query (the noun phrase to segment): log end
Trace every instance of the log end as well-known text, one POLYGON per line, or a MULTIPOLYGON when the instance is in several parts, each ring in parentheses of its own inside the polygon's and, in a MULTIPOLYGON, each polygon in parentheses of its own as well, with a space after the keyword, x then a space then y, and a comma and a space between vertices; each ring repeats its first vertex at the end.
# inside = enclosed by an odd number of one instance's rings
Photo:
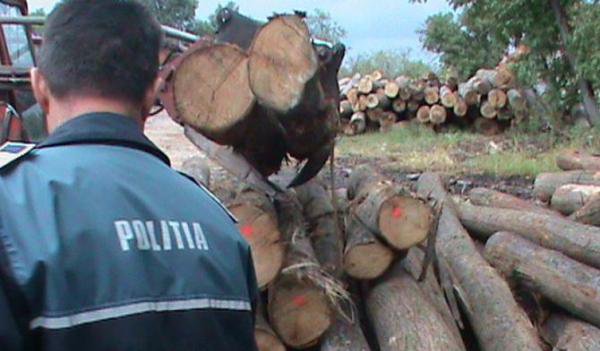
POLYGON ((401 250, 407 249, 425 240, 429 232, 432 220, 432 209, 420 200, 415 198, 397 195, 389 198, 381 206, 379 214, 379 228, 382 234, 390 244, 395 248, 401 250))
POLYGON ((388 268, 391 264, 394 258, 394 254, 393 251, 377 241, 355 246, 344 255, 344 263, 343 261, 344 270, 348 275, 354 278, 362 280, 369 280, 374 279, 382 275, 388 268))

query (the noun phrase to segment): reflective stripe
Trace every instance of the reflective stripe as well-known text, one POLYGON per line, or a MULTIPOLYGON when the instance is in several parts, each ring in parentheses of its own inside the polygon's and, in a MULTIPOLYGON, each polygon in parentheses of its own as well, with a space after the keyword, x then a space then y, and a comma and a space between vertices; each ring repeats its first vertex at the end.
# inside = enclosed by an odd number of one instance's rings
POLYGON ((68 328, 88 323, 96 322, 150 312, 179 311, 205 309, 217 309, 241 311, 251 311, 251 306, 249 302, 240 300, 220 300, 203 298, 205 299, 174 300, 176 301, 154 301, 144 302, 83 312, 67 316, 57 317, 38 317, 32 320, 30 324, 31 329, 41 328, 52 329, 59 329, 68 328))

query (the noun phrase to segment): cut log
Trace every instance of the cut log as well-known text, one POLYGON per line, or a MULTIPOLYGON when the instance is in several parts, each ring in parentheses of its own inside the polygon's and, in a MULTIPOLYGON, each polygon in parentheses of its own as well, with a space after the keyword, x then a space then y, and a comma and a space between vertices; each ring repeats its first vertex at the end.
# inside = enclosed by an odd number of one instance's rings
POLYGON ((560 154, 556 160, 557 166, 561 169, 566 171, 575 170, 583 170, 600 171, 600 156, 593 155, 583 151, 579 150, 570 150, 560 154))
POLYGON ((366 104, 367 108, 372 109, 377 108, 379 105, 379 99, 377 95, 378 94, 373 93, 368 95, 367 96, 367 102, 366 104))
MULTIPOLYGON (((252 91, 261 105, 271 108, 281 113, 285 113, 299 105, 310 82, 314 81, 319 65, 317 54, 312 45, 310 32, 305 22, 300 16, 292 15, 287 15, 273 18, 257 32, 249 51, 248 68, 248 77, 252 91)), ((239 93, 235 92, 236 100, 239 93)))
POLYGON ((514 86, 516 78, 509 68, 505 65, 501 65, 496 68, 495 84, 493 85, 498 88, 506 90, 511 88, 514 86))
POLYGON ((454 91, 458 89, 459 80, 457 76, 449 76, 446 81, 446 83, 445 85, 449 87, 452 91, 454 91))
POLYGON ((460 98, 455 92, 456 97, 457 96, 455 105, 454 106, 453 111, 456 116, 461 117, 465 117, 467 114, 468 110, 468 106, 465 102, 464 99, 460 98))
POLYGON ((435 105, 431 106, 429 117, 430 122, 434 125, 439 125, 443 124, 446 120, 447 116, 447 112, 445 108, 443 106, 439 105, 435 105))
POLYGON ((497 112, 498 112, 491 102, 487 100, 483 100, 480 107, 480 112, 483 117, 489 119, 493 119, 497 116, 497 112))
POLYGON ((532 202, 524 200, 508 194, 485 188, 474 188, 469 193, 469 199, 474 205, 518 210, 552 216, 560 216, 559 213, 545 207, 539 206, 532 202))
POLYGON ((475 87, 474 86, 472 81, 467 82, 459 84, 459 86, 458 91, 460 96, 465 102, 468 106, 476 105, 478 103, 479 99, 479 95, 475 87))
POLYGON ((369 100, 368 99, 368 95, 360 95, 358 99, 358 107, 359 111, 366 111, 368 107, 369 100))
POLYGON ((357 112, 352 115, 350 122, 350 125, 352 134, 350 135, 355 135, 364 133, 366 129, 366 121, 367 117, 365 113, 363 112, 357 112))
POLYGON ((477 77, 473 77, 472 80, 473 87, 477 92, 478 94, 482 95, 486 95, 493 89, 493 85, 488 81, 484 79, 481 79, 477 77))
POLYGON ((331 202, 331 196, 321 184, 315 179, 295 189, 303 208, 305 217, 308 223, 310 236, 317 259, 325 271, 335 277, 340 277, 342 272, 342 240, 340 230, 337 226, 337 222, 334 207, 331 202))
POLYGON ((593 195, 600 194, 600 186, 571 184, 561 186, 557 189, 551 199, 551 207, 565 215, 569 215, 577 211, 585 205, 593 195))
POLYGON ((399 98, 398 98, 393 101, 392 106, 393 111, 397 113, 401 113, 405 111, 407 107, 406 101, 403 100, 399 98))
POLYGON ((414 100, 410 100, 407 104, 407 110, 410 112, 417 112, 420 107, 420 102, 414 100))
POLYGON ((373 81, 371 77, 369 76, 365 76, 359 81, 358 88, 359 93, 366 94, 370 94, 373 90, 373 81))
POLYGON ((379 125, 380 121, 381 118, 384 113, 385 112, 381 109, 378 108, 374 109, 370 109, 366 111, 366 114, 368 118, 368 121, 373 125, 379 125))
POLYGON ((411 92, 407 89, 400 89, 399 94, 398 92, 398 97, 401 99, 405 101, 407 101, 411 100, 411 92))
POLYGON ((405 76, 398 76, 394 81, 397 83, 400 89, 409 89, 410 83, 411 85, 411 80, 409 77, 405 76))
POLYGON ((367 280, 374 279, 382 275, 388 268, 391 264, 394 258, 394 252, 379 241, 374 234, 370 231, 354 216, 350 215, 346 221, 346 243, 344 251, 344 271, 351 277, 362 280, 367 280))
POLYGON ((394 81, 389 81, 385 86, 384 90, 387 97, 391 99, 394 99, 398 96, 400 89, 399 85, 394 81))
POLYGON ((544 340, 552 346, 556 350, 581 351, 585 351, 600 350, 600 329, 592 325, 575 319, 565 314, 559 313, 553 313, 550 318, 541 325, 540 334, 544 340))
POLYGON ((380 125, 380 132, 381 132, 385 133, 390 131, 396 122, 397 117, 395 113, 390 111, 386 111, 381 114, 379 121, 380 125))
POLYGON ((425 98, 425 102, 430 105, 433 105, 439 102, 439 90, 437 87, 433 86, 434 87, 426 87, 424 90, 425 98))
POLYGON ((428 350, 434 351, 443 350, 463 351, 465 349, 461 339, 457 337, 447 325, 443 317, 431 302, 427 298, 411 275, 402 269, 399 262, 394 269, 372 289, 368 293, 366 300, 366 305, 369 318, 374 328, 381 351, 428 350))
POLYGON ((457 101, 457 95, 447 86, 442 86, 440 89, 440 100, 442 105, 447 108, 452 108, 456 105, 457 101))
POLYGON ((499 89, 493 89, 488 93, 487 100, 494 108, 499 110, 506 106, 507 100, 507 96, 505 92, 499 89))
POLYGON ((238 220, 238 228, 251 247, 257 279, 259 288, 263 289, 277 277, 283 264, 284 254, 284 246, 281 240, 281 236, 278 226, 278 221, 275 209, 268 197, 264 194, 247 189, 241 192, 228 207, 231 212, 238 220))
POLYGON ((378 81, 383 79, 383 73, 380 71, 378 70, 374 70, 370 75, 373 81, 378 81))
POLYGON ((182 172, 190 176, 197 182, 201 184, 210 189, 210 176, 211 174, 207 159, 203 157, 198 156, 194 156, 184 161, 182 165, 182 172))
POLYGON ((571 219, 580 223, 589 225, 600 226, 600 194, 596 194, 589 199, 587 203, 570 217, 571 219))
POLYGON ((351 88, 346 95, 348 101, 353 105, 357 103, 359 94, 358 93, 358 89, 356 88, 351 88))
POLYGON ((509 104, 512 110, 517 111, 522 111, 526 109, 527 103, 525 98, 522 93, 518 90, 516 89, 511 89, 507 91, 507 96, 509 104))
POLYGON ((431 225, 432 217, 432 212, 429 206, 422 201, 409 194, 404 193, 391 182, 375 172, 370 167, 361 167, 354 171, 349 181, 348 190, 349 199, 353 201, 352 212, 367 228, 378 235, 394 248, 401 250, 409 248, 425 240, 431 225))
POLYGON ((518 282, 540 293, 551 301, 583 319, 598 326, 600 325, 600 270, 582 264, 556 251, 546 249, 531 242, 516 234, 505 232, 494 234, 486 243, 486 259, 507 278, 513 278, 518 282))
POLYGON ((371 349, 368 344, 363 332, 358 321, 350 322, 342 318, 337 318, 337 319, 332 326, 323 337, 323 340, 319 351, 370 351, 371 349))
POLYGON ((307 234, 304 229, 304 221, 302 217, 302 207, 290 192, 277 196, 277 204, 281 232, 287 247, 287 251, 282 272, 269 289, 268 315, 272 326, 285 344, 295 348, 306 348, 316 344, 332 323, 332 314, 328 302, 328 298, 316 280, 321 278, 320 268, 307 234))
POLYGON ((502 129, 497 120, 493 119, 483 118, 477 118, 474 122, 473 126, 476 132, 487 136, 491 136, 496 135, 501 133, 502 129))
POLYGON ((340 102, 340 118, 347 119, 349 119, 352 115, 354 111, 353 111, 351 102, 348 100, 344 100, 340 102))
POLYGON ((532 324, 521 307, 517 304, 507 283, 485 260, 477 251, 472 239, 462 226, 457 217, 457 213, 452 200, 445 190, 439 175, 431 173, 425 173, 420 178, 418 184, 418 191, 421 196, 430 197, 443 205, 437 233, 436 250, 438 259, 453 278, 453 282, 465 307, 465 311, 482 349, 487 351, 494 350, 542 350, 538 336, 532 324))
POLYGON ((570 184, 591 185, 600 186, 600 172, 586 171, 566 171, 568 172, 546 173, 542 173, 537 176, 534 185, 534 195, 542 201, 546 202, 550 200, 557 188, 564 185, 570 184))
POLYGON ((495 88, 497 88, 498 87, 497 82, 497 71, 494 69, 479 69, 476 73, 476 77, 482 80, 486 81, 495 88))
POLYGON ((419 248, 415 247, 410 249, 402 262, 403 268, 416 280, 421 290, 428 300, 436 309, 445 321, 446 325, 455 337, 456 340, 460 340, 462 344, 460 331, 449 307, 446 302, 442 289, 436 277, 433 266, 430 265, 427 269, 427 272, 423 281, 417 281, 422 274, 425 253, 419 248))
POLYGON ((265 317, 266 313, 261 303, 259 303, 257 309, 256 313, 255 330, 255 337, 258 348, 259 351, 287 351, 284 345, 268 323, 265 317))
POLYGON ((380 88, 375 93, 378 99, 378 103, 377 108, 380 108, 385 110, 389 110, 392 104, 392 100, 386 95, 384 89, 380 88))
POLYGON ((246 54, 236 46, 227 44, 202 46, 184 56, 173 77, 173 95, 177 118, 217 143, 231 145, 238 143, 243 136, 248 123, 247 117, 254 106, 256 101, 248 82, 248 59, 246 54))
POLYGON ((516 210, 481 207, 462 203, 458 205, 461 222, 473 234, 485 239, 497 232, 504 231, 514 232, 526 238, 547 248, 559 251, 579 261, 596 268, 600 268, 600 228, 580 224, 555 216, 548 216, 516 210))
POLYGON ((418 122, 419 122, 424 124, 429 122, 430 120, 430 112, 431 110, 429 106, 425 105, 423 105, 418 109, 416 118, 418 122))

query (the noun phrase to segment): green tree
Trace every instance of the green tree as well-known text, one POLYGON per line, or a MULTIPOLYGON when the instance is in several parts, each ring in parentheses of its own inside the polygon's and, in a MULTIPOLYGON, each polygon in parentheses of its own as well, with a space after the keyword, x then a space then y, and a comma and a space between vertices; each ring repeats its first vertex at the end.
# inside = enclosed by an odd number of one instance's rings
POLYGON ((395 50, 382 50, 368 54, 361 54, 348 58, 345 63, 340 72, 340 76, 348 76, 354 73, 369 74, 376 70, 380 70, 388 76, 393 77, 404 75, 415 78, 420 78, 433 70, 431 66, 420 60, 411 59, 410 50, 401 51, 395 50))
POLYGON ((341 42, 345 38, 347 33, 345 29, 334 20, 329 12, 320 9, 316 9, 311 13, 307 15, 307 23, 311 31, 311 33, 314 37, 334 43, 341 42))
MULTIPOLYGON (((46 17, 47 15, 44 9, 42 8, 40 8, 30 12, 30 15, 33 16, 46 17)), ((41 35, 43 32, 44 27, 43 25, 41 26, 35 25, 37 26, 32 26, 32 28, 33 32, 34 32, 41 35)))
POLYGON ((170 26, 182 30, 188 30, 195 27, 197 25, 197 21, 195 18, 195 12, 198 5, 198 0, 138 0, 143 4, 155 15, 161 24, 170 26))

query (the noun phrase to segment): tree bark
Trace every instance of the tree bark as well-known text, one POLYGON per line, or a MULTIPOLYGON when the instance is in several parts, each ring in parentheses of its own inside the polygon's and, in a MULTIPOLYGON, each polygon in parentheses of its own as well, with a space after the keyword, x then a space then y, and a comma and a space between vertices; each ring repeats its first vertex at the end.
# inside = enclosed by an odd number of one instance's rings
POLYGON ((374 279, 382 275, 390 266, 394 258, 394 252, 386 246, 355 217, 351 214, 346 220, 346 236, 344 254, 344 271, 350 276, 357 279, 364 280, 374 279))
POLYGON ((350 322, 338 317, 332 326, 323 337, 323 340, 319 351, 369 351, 371 350, 361 329, 359 321, 350 322))
POLYGON ((589 199, 587 203, 570 217, 573 220, 580 223, 589 225, 600 226, 600 194, 596 194, 589 199))
POLYGON ((592 325, 575 319, 565 314, 559 313, 554 313, 545 321, 541 327, 540 333, 543 339, 548 343, 556 350, 581 351, 585 351, 600 350, 600 329, 592 325))
POLYGON ((353 202, 352 212, 367 228, 375 233, 393 247, 400 250, 409 248, 423 241, 427 236, 432 222, 432 212, 429 206, 421 200, 403 192, 391 182, 367 167, 363 167, 354 171, 349 181, 348 191, 349 197, 353 202))
POLYGON ((588 171, 566 171, 568 172, 546 173, 542 173, 537 176, 534 185, 534 195, 539 199, 546 202, 550 200, 556 189, 564 185, 571 184, 589 185, 600 186, 600 172, 588 171))
POLYGON ((539 206, 533 203, 508 194, 485 188, 474 188, 469 193, 469 198, 474 205, 518 210, 552 216, 560 216, 560 214, 550 209, 539 206))
POLYGON ((348 100, 344 100, 340 102, 340 118, 347 119, 349 119, 353 113, 352 105, 350 101, 348 100))
POLYGON ((281 241, 281 235, 278 226, 278 218, 274 207, 269 198, 264 194, 252 190, 246 189, 239 194, 228 207, 231 212, 238 220, 238 227, 241 233, 251 246, 255 269, 259 288, 263 289, 277 277, 283 264, 285 248, 281 241))
POLYGON ((600 171, 600 156, 592 155, 584 151, 576 150, 569 150, 558 155, 556 160, 557 166, 561 169, 566 171, 577 170, 581 170, 600 171))
POLYGON ((556 304, 587 321, 596 325, 600 326, 600 270, 582 264, 556 251, 546 249, 531 242, 515 234, 507 232, 501 232, 491 236, 486 245, 486 259, 507 278, 512 279, 538 292, 556 304))
POLYGON ((478 103, 479 99, 479 95, 472 81, 467 81, 469 82, 459 84, 459 88, 458 89, 460 97, 463 99, 468 106, 476 105, 478 103))
POLYGON ((259 351, 286 351, 286 348, 277 335, 273 330, 267 321, 265 317, 266 313, 261 303, 259 303, 256 313, 255 332, 255 336, 258 348, 259 351))
POLYGON ((280 228, 287 249, 282 272, 269 289, 269 295, 268 312, 272 327, 286 345, 296 348, 306 348, 316 344, 332 323, 332 315, 326 294, 319 285, 318 279, 322 277, 321 270, 307 234, 304 228, 304 220, 302 216, 302 208, 293 194, 289 193, 279 194, 277 200, 280 228))
POLYGON ((461 339, 456 336, 449 327, 440 313, 428 299, 411 275, 401 268, 399 262, 377 285, 368 292, 366 299, 367 312, 376 334, 381 351, 428 350, 435 351, 439 350, 458 351, 464 351, 465 349, 461 339))
POLYGON ((569 215, 575 212, 584 206, 588 202, 590 198, 596 194, 600 194, 600 186, 581 185, 573 184, 567 184, 569 185, 564 185, 557 189, 551 199, 551 207, 565 215, 569 215))
MULTIPOLYGON (((576 56, 571 51, 569 47, 569 39, 571 30, 566 11, 562 6, 560 0, 550 0, 550 2, 555 18, 560 31, 561 43, 565 56, 575 75, 578 75, 578 64, 576 56)), ((600 125, 600 111, 597 104, 595 95, 591 83, 583 77, 578 79, 578 84, 585 109, 590 119, 590 123, 595 126, 600 125)))
POLYGON ((193 178, 197 182, 201 184, 210 189, 210 170, 207 159, 199 156, 194 156, 184 161, 182 165, 182 171, 193 178))
POLYGON ((559 251, 579 261, 596 268, 600 268, 600 228, 584 225, 554 216, 548 216, 515 210, 480 207, 462 203, 458 205, 460 219, 464 226, 472 233, 484 239, 488 238, 495 233, 501 231, 507 231, 514 232, 526 238, 547 248, 559 251))
POLYGON ((317 259, 325 271, 337 278, 341 277, 342 271, 342 240, 340 230, 337 226, 337 223, 334 206, 331 202, 331 197, 323 186, 315 179, 301 186, 296 188, 297 196, 303 207, 304 215, 308 223, 310 236, 317 259))
POLYGON ((440 268, 446 266, 462 301, 465 306, 465 310, 482 349, 486 351, 527 350, 541 350, 540 341, 533 326, 522 309, 516 302, 508 285, 499 275, 483 258, 478 252, 472 240, 459 221, 453 201, 444 188, 439 175, 431 173, 424 173, 418 181, 418 191, 421 196, 430 197, 443 205, 437 233, 436 250, 438 259, 442 264, 440 268))

